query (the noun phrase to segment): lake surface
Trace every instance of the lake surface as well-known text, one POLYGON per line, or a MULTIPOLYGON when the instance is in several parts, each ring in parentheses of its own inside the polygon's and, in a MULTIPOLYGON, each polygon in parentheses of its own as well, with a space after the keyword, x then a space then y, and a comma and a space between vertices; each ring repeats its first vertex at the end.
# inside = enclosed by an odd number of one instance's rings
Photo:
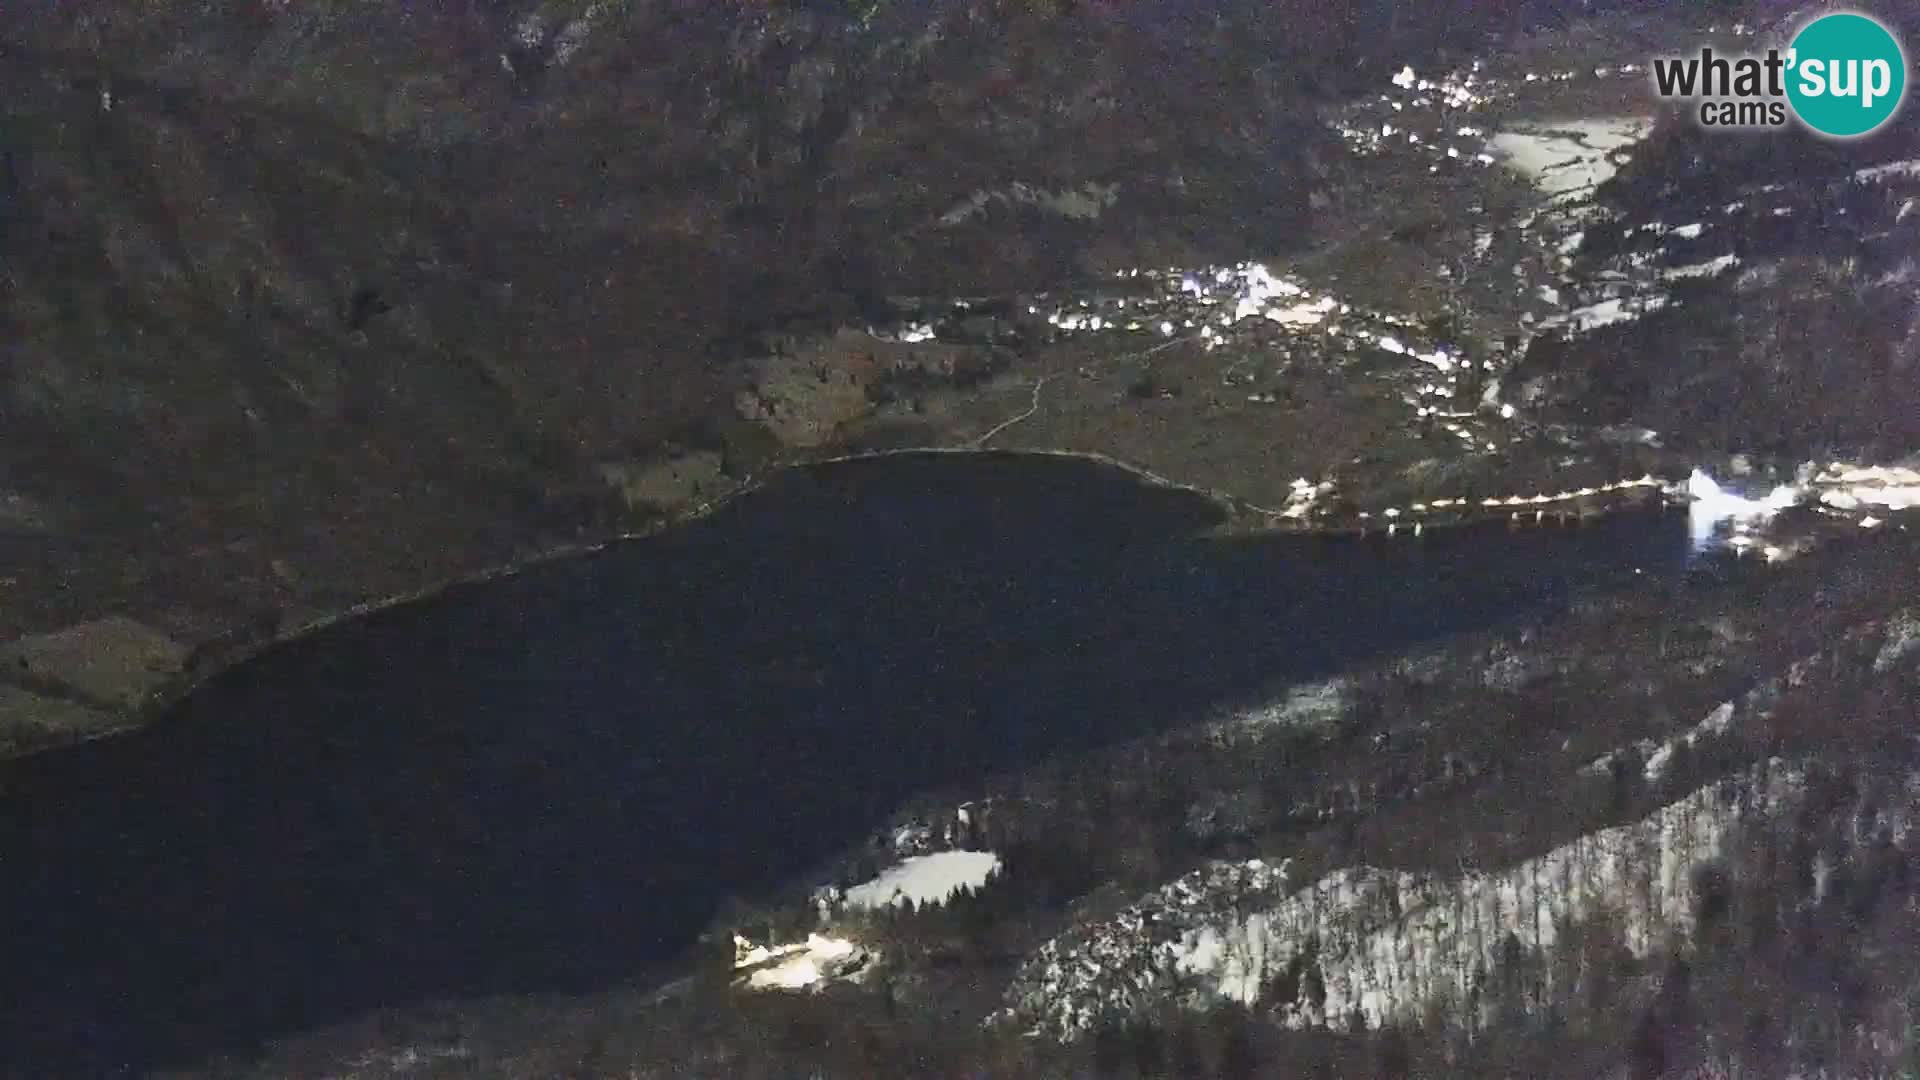
POLYGON ((331 628, 221 675, 149 731, 0 767, 0 1071, 45 1076, 202 1058, 219 1049, 431 996, 589 988, 667 962, 692 940, 722 895, 770 887, 857 839, 913 791, 1199 719, 1211 707, 1432 638, 1551 608, 1578 594, 1683 571, 1689 554, 1685 514, 1639 512, 1567 529, 1472 528, 1401 539, 1209 538, 1220 511, 1198 495, 1149 486, 1122 470, 1064 458, 918 454, 795 471, 701 521, 588 559, 550 565, 331 628))

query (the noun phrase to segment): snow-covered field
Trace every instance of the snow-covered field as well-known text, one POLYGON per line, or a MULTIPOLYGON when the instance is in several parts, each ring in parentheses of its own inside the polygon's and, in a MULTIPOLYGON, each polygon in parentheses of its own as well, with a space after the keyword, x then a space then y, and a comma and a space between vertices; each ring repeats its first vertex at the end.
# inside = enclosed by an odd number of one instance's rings
POLYGON ((999 857, 991 852, 952 850, 911 857, 883 872, 873 880, 848 889, 843 899, 849 908, 870 909, 897 906, 911 901, 916 907, 943 903, 962 890, 981 888, 999 871, 999 857))
POLYGON ((1650 134, 1654 123, 1648 117, 1594 117, 1547 123, 1520 125, 1492 136, 1488 145, 1497 155, 1555 199, 1581 198, 1616 173, 1624 160, 1620 154, 1650 134))
MULTIPOLYGON (((779 945, 757 945, 735 935, 735 968, 750 989, 793 991, 814 989, 831 982, 862 977, 871 967, 875 955, 851 938, 827 931, 810 933, 805 941, 779 945)), ((945 903, 961 890, 983 888, 1000 869, 1000 859, 992 852, 954 850, 911 856, 869 881, 832 896, 851 910, 887 909, 911 902, 917 907, 945 903)), ((822 906, 822 919, 832 919, 832 903, 822 906)))
POLYGON ((736 955, 735 970, 747 972, 746 984, 749 988, 765 990, 794 990, 811 989, 828 981, 855 973, 864 968, 869 959, 867 952, 849 939, 814 933, 803 942, 780 946, 752 946, 744 939, 735 937, 736 955))

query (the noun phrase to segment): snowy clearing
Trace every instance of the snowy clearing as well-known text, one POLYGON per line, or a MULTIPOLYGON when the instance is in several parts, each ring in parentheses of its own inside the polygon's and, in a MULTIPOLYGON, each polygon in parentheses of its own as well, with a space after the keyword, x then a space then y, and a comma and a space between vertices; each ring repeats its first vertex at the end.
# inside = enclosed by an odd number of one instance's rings
POLYGON ((1652 128, 1652 121, 1642 116, 1586 119, 1522 127, 1495 135, 1488 144, 1509 166, 1528 176, 1548 195, 1559 198, 1584 194, 1614 175, 1621 164, 1614 155, 1645 138, 1652 128))
POLYGON ((736 934, 736 970, 753 968, 746 981, 749 988, 763 990, 799 990, 813 988, 829 980, 856 973, 864 967, 868 958, 867 953, 850 940, 813 933, 802 943, 774 947, 754 946, 736 934))
POLYGON ((883 872, 875 880, 848 889, 844 900, 849 907, 867 909, 897 906, 909 901, 918 906, 943 903, 963 889, 977 889, 985 885, 1000 868, 1000 858, 992 852, 955 850, 913 857, 883 872))

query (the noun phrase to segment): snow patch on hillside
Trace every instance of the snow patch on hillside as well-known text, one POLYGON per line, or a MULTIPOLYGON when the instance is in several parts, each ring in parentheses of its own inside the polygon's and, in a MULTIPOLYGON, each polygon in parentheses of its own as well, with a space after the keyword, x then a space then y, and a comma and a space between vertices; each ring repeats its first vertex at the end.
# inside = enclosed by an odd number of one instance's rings
POLYGON ((863 971, 871 957, 867 952, 849 939, 814 933, 803 942, 779 946, 755 946, 736 934, 734 941, 736 953, 735 970, 746 972, 746 985, 751 989, 789 991, 815 989, 830 981, 852 977, 863 971))
POLYGON ((1740 261, 1736 255, 1726 254, 1705 262, 1670 268, 1661 272, 1661 277, 1667 280, 1714 277, 1738 266, 1740 261))
POLYGON ((1336 726, 1351 704, 1351 686, 1345 678, 1335 678, 1293 686, 1279 701, 1238 712, 1230 723, 1231 727, 1256 733, 1281 730, 1324 732, 1336 726))
POLYGON ((1693 728, 1660 745, 1648 756, 1644 768, 1644 776, 1650 782, 1656 782, 1664 776, 1675 754, 1684 748, 1691 748, 1705 739, 1723 734, 1730 729, 1734 714, 1734 702, 1724 702, 1693 728))
POLYGON ((1624 150, 1645 138, 1652 130, 1652 121, 1644 116, 1583 119, 1523 126, 1495 135, 1487 145, 1510 166, 1528 176, 1545 193, 1557 200, 1581 198, 1614 175, 1625 161, 1624 150))
POLYGON ((1889 163, 1860 169, 1853 174, 1855 180, 1866 183, 1881 182, 1902 179, 1920 179, 1920 159, 1889 163))
POLYGON ((982 190, 976 192, 940 216, 939 223, 944 227, 957 226, 997 205, 1012 207, 1034 207, 1072 220, 1087 221, 1095 219, 1118 201, 1120 185, 1089 182, 1073 189, 1049 190, 1017 180, 1002 190, 982 190))
POLYGON ((1542 332, 1563 328, 1579 333, 1611 325, 1634 321, 1649 312, 1658 310, 1666 305, 1667 298, 1657 293, 1643 296, 1610 298, 1541 320, 1536 328, 1542 332))
POLYGON ((883 872, 872 881, 847 889, 844 900, 848 908, 871 909, 897 906, 910 902, 917 907, 942 904, 963 890, 983 888, 1000 868, 1000 858, 992 852, 953 850, 911 857, 883 872))

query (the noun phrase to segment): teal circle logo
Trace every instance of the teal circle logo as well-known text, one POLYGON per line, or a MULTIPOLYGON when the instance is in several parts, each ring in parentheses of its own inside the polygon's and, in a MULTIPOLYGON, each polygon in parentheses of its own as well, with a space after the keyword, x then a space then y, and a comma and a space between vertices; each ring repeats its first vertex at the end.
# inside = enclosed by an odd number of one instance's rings
POLYGON ((1812 20, 1794 37, 1788 59, 1787 97, 1800 120, 1817 133, 1837 138, 1851 138, 1873 132, 1893 117, 1905 95, 1908 63, 1901 45, 1887 28, 1871 17, 1854 13, 1834 13, 1812 20))

